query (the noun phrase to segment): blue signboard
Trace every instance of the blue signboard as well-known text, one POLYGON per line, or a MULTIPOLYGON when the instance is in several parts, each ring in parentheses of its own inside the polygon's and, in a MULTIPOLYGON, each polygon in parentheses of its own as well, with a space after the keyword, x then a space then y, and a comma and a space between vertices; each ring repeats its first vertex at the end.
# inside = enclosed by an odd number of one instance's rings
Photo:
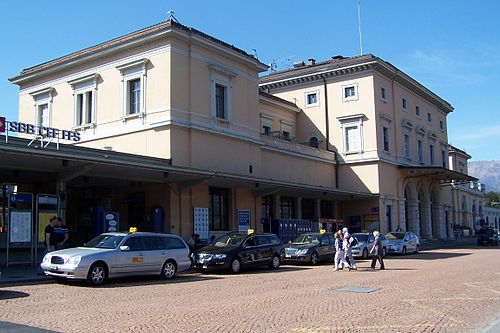
POLYGON ((250 228, 250 224, 251 214, 250 210, 244 209, 238 209, 238 231, 241 232, 247 232, 250 228))

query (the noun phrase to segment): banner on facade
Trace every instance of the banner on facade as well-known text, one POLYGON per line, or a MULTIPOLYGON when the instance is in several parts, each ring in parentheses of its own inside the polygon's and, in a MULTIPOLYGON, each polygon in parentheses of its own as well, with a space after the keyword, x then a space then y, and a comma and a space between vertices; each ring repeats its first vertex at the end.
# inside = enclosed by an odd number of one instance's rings
POLYGON ((238 231, 241 232, 245 232, 245 233, 249 230, 250 226, 251 213, 250 210, 246 209, 238 209, 238 231))
POLYGON ((194 207, 194 212, 193 216, 194 220, 194 233, 200 235, 200 239, 208 240, 209 236, 209 223, 208 219, 209 215, 208 208, 198 207, 194 207))

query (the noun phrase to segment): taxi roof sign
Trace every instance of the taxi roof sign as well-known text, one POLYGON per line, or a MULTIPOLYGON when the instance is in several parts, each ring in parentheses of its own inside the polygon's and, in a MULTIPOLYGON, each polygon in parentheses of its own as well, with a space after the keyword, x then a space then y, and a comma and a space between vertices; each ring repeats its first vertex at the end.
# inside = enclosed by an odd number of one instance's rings
POLYGON ((254 229, 248 229, 247 232, 247 234, 253 234, 254 233, 254 229))
POLYGON ((134 233, 137 232, 137 227, 130 227, 129 230, 130 233, 134 233))

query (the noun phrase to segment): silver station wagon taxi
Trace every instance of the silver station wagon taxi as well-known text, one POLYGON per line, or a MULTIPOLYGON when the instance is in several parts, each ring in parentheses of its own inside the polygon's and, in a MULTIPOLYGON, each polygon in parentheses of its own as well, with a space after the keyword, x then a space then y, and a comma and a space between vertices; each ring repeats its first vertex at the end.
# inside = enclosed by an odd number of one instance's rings
POLYGON ((69 279, 84 280, 93 285, 99 285, 109 278, 136 275, 160 275, 167 280, 173 278, 177 272, 188 270, 191 264, 189 247, 181 238, 175 235, 143 232, 128 233, 124 232, 102 233, 81 247, 72 248, 50 252, 44 256, 41 266, 45 273, 58 279, 69 279))

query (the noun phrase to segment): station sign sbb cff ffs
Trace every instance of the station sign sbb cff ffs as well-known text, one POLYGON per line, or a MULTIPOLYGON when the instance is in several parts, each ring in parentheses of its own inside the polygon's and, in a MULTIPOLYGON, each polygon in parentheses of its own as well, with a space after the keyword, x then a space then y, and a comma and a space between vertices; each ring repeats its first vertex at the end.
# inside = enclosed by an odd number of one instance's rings
POLYGON ((8 129, 10 132, 14 132, 26 134, 37 135, 50 138, 59 138, 65 140, 69 140, 77 142, 81 140, 80 133, 74 131, 66 130, 62 130, 55 128, 34 125, 15 121, 8 122, 8 129))

